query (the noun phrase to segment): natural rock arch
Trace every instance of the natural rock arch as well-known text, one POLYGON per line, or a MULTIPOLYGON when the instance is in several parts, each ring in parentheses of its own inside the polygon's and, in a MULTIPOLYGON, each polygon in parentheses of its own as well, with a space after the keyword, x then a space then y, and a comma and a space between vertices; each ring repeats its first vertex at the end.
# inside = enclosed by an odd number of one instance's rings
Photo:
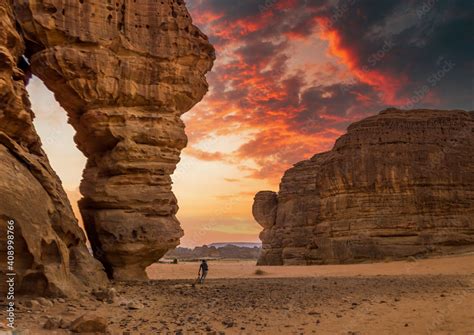
MULTIPOLYGON (((14 156, 17 161, 33 154, 38 165, 47 170, 37 175, 32 164, 25 166, 44 190, 52 182, 58 195, 51 205, 55 211, 60 204, 69 218, 60 220, 62 227, 74 231, 75 241, 86 252, 83 234, 77 225, 58 178, 50 167, 31 122, 33 117, 23 83, 26 73, 18 65, 23 53, 31 61, 31 72, 42 79, 68 114, 70 122, 76 131, 75 142, 88 159, 80 189, 84 197, 79 204, 87 232, 95 255, 103 264, 109 276, 118 279, 146 279, 144 269, 177 244, 183 233, 175 216, 178 209, 177 202, 171 190, 171 176, 179 160, 180 151, 186 146, 187 140, 180 116, 202 99, 208 87, 204 74, 211 69, 215 57, 214 49, 205 36, 193 24, 182 0, 154 1, 150 0, 106 2, 99 0, 84 1, 62 0, 1 1, 2 30, 0 37, 2 56, 2 110, 7 110, 8 119, 3 116, 1 130, 6 139, 2 141, 5 156, 14 156), (17 104, 13 107, 9 100, 15 100, 17 104)), ((5 205, 1 213, 7 213, 6 217, 15 217, 16 213, 5 205)), ((39 224, 46 228, 53 226, 52 219, 44 219, 39 224)), ((84 254, 85 263, 95 263, 84 254)))

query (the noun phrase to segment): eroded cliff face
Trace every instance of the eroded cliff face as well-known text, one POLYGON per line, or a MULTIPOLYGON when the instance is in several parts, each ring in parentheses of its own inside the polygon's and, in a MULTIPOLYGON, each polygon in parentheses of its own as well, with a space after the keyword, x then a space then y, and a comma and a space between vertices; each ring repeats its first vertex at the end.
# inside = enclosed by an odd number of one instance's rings
POLYGON ((105 285, 107 281, 103 266, 87 251, 85 235, 78 225, 59 179, 51 168, 47 158, 41 147, 41 143, 32 123, 33 115, 25 88, 28 66, 20 59, 25 50, 23 40, 17 30, 10 1, 0 0, 0 190, 0 271, 2 279, 0 286, 0 292, 6 292, 5 273, 15 273, 15 289, 17 293, 56 296, 74 295, 78 292, 105 285), (8 236, 14 236, 14 250, 8 248, 8 236), (7 224, 14 233, 7 235, 7 224), (12 268, 7 267, 7 254, 11 256, 8 263, 12 268))
MULTIPOLYGON (((206 37, 192 23, 183 1, 163 1, 141 0, 131 1, 0 0, 0 182, 1 254, 7 255, 7 222, 15 222, 15 252, 16 292, 38 295, 71 295, 105 285, 107 281, 106 274, 116 279, 146 279, 145 267, 157 260, 169 249, 177 245, 183 233, 175 216, 178 206, 171 189, 171 176, 187 141, 180 116, 201 99, 208 88, 204 75, 211 69, 215 54, 206 37), (33 115, 24 84, 32 73, 39 76, 54 93, 56 98, 68 113, 70 122, 77 131, 75 141, 88 160, 81 185, 82 199, 80 207, 94 254, 103 264, 94 259, 87 250, 85 235, 78 225, 59 179, 51 168, 32 123, 33 115)), ((6 258, 2 256, 0 265, 2 273, 7 270, 6 258)), ((2 280, 2 293, 7 288, 2 280)))
POLYGON ((474 249, 474 112, 425 110, 404 111, 389 109, 350 126, 346 135, 339 138, 331 151, 316 155, 310 159, 299 163, 285 173, 278 193, 266 191, 256 194, 253 210, 254 218, 265 228, 260 236, 263 242, 263 249, 258 263, 262 265, 347 263, 388 258, 400 258, 416 255, 459 252, 474 249))

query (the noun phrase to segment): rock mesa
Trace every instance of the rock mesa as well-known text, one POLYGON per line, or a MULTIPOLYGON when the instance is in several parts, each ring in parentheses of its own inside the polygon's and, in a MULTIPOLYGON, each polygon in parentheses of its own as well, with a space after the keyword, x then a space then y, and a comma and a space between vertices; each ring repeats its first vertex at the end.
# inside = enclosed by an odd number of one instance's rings
POLYGON ((453 253, 474 249, 474 112, 459 111, 419 110, 406 111, 389 109, 377 115, 352 124, 345 135, 339 138, 331 151, 315 155, 310 159, 299 163, 285 173, 278 193, 267 191, 256 194, 252 212, 256 220, 264 229, 260 236, 264 246, 258 262, 262 265, 347 263, 422 255, 453 253))

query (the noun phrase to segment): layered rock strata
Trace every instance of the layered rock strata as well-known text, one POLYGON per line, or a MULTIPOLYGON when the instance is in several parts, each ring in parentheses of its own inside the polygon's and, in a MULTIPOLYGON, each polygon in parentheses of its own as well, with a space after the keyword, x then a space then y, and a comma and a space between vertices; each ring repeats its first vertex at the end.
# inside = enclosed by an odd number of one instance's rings
POLYGON ((70 122, 77 132, 75 139, 78 147, 88 158, 80 189, 84 197, 79 203, 87 233, 95 255, 104 265, 109 277, 126 280, 146 279, 145 268, 178 244, 183 233, 175 216, 178 208, 176 199, 171 190, 171 176, 179 160, 180 151, 186 146, 187 140, 180 116, 202 99, 208 87, 204 74, 211 69, 215 57, 213 48, 205 36, 193 25, 183 0, 120 0, 116 1, 92 0, 87 1, 69 0, 15 0, 18 21, 27 42, 27 57, 31 60, 32 71, 55 93, 55 97, 68 113, 70 122))
POLYGON ((22 37, 17 31, 14 15, 10 1, 0 0, 0 190, 0 292, 7 293, 6 275, 12 273, 8 278, 14 278, 14 289, 17 294, 25 294, 59 296, 71 296, 95 287, 99 287, 106 284, 107 280, 103 267, 87 250, 85 235, 78 225, 60 181, 51 167, 45 154, 41 148, 41 143, 32 123, 33 115, 25 88, 29 70, 27 62, 22 58, 25 48, 22 37))
MULTIPOLYGON (((1 255, 7 255, 7 224, 14 221, 17 283, 16 292, 45 295, 68 295, 107 283, 103 268, 87 251, 84 234, 78 225, 59 179, 51 168, 32 124, 33 116, 25 89, 25 83, 32 72, 45 82, 68 113, 70 122, 77 131, 76 142, 89 159, 80 189, 84 196, 80 206, 95 256, 102 261, 110 277, 121 279, 142 279, 146 277, 144 268, 159 258, 169 249, 177 245, 182 232, 176 219, 177 204, 171 189, 171 175, 179 159, 180 150, 186 145, 184 125, 179 116, 200 100, 207 90, 204 74, 211 68, 215 52, 204 35, 193 25, 182 1, 122 1, 113 3, 100 1, 13 1, 0 0, 0 164, 2 192, 0 200, 1 255)), ((4 256, 0 264, 3 275, 8 270, 4 256)), ((2 280, 2 293, 6 289, 2 280)))
POLYGON ((258 263, 264 265, 347 263, 422 255, 441 254, 474 250, 474 112, 459 111, 419 110, 406 111, 389 109, 377 115, 352 124, 345 135, 339 138, 331 151, 315 155, 310 159, 299 163, 285 173, 278 193, 267 191, 256 194, 253 210, 254 217, 264 229, 260 236, 264 245, 258 263))

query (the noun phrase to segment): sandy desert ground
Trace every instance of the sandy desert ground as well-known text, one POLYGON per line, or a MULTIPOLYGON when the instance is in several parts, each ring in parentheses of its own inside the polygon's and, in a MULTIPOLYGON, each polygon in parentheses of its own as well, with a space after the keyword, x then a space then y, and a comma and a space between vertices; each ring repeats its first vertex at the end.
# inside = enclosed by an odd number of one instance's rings
POLYGON ((147 269, 152 281, 144 283, 113 283, 118 295, 114 303, 105 303, 90 297, 66 301, 59 299, 53 300, 52 306, 33 309, 27 308, 28 298, 19 298, 20 308, 17 312, 17 326, 27 334, 68 334, 67 329, 46 330, 42 328, 49 317, 61 318, 65 324, 85 313, 104 316, 108 320, 110 334, 462 334, 474 334, 474 255, 370 264, 346 265, 274 267, 257 267, 253 261, 211 261, 209 279, 205 285, 193 285, 199 263, 156 264, 147 269), (254 274, 259 268, 265 273, 258 275, 254 274))

